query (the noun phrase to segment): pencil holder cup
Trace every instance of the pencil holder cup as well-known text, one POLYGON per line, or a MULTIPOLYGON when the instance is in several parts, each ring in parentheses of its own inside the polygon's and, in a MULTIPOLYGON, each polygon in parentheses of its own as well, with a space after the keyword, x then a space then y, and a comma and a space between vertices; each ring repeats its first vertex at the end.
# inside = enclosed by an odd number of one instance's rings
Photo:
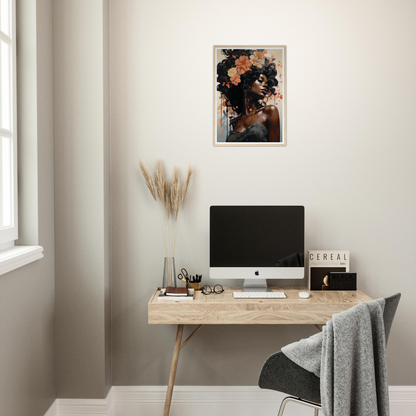
POLYGON ((200 283, 193 283, 187 282, 186 286, 189 288, 192 288, 196 290, 200 290, 200 283))

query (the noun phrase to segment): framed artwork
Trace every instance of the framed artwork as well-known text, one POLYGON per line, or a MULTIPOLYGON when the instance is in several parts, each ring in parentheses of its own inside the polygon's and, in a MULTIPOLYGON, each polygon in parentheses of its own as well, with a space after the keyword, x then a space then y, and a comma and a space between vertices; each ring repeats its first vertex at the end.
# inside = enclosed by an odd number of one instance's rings
POLYGON ((214 46, 214 146, 286 146, 286 103, 287 99, 286 76, 286 46, 214 46))

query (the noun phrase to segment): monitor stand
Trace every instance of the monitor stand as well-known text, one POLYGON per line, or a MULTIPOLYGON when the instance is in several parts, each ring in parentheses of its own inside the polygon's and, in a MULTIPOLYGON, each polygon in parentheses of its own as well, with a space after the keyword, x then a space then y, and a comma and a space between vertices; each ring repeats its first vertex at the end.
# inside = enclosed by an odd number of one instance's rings
POLYGON ((270 291, 267 286, 267 280, 265 279, 244 279, 243 290, 241 291, 246 292, 266 292, 270 291))

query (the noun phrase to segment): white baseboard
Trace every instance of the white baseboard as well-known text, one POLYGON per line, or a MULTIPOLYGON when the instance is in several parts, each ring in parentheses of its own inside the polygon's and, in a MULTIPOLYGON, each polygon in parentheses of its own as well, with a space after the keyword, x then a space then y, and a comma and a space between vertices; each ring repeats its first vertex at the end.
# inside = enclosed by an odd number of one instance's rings
POLYGON ((58 416, 58 404, 56 399, 45 414, 44 416, 58 416))
MULTIPOLYGON (((281 401, 287 395, 269 390, 262 390, 256 386, 176 386, 173 395, 170 416, 250 416, 257 414, 268 416, 276 415, 281 401)), ((159 416, 163 413, 166 390, 166 386, 113 386, 106 399, 57 399, 44 416, 159 416)), ((416 386, 390 386, 390 410, 391 416, 416 416, 416 386)), ((311 409, 294 403, 288 403, 285 412, 285 416, 307 416, 311 415, 311 409)))
MULTIPOLYGON (((246 387, 234 386, 176 386, 173 395, 170 416, 234 416, 250 416, 254 414, 275 415, 281 400, 285 396, 278 392, 263 390, 257 387, 250 386, 246 387)), ((115 416, 158 416, 163 414, 166 391, 166 387, 158 386, 117 387, 113 387, 115 416)), ((304 416, 299 411, 298 416, 304 416)))
POLYGON ((113 399, 114 396, 111 388, 109 393, 105 399, 56 399, 55 401, 44 416, 114 416, 113 399))
POLYGON ((390 416, 412 416, 416 415, 416 386, 389 386, 390 416))

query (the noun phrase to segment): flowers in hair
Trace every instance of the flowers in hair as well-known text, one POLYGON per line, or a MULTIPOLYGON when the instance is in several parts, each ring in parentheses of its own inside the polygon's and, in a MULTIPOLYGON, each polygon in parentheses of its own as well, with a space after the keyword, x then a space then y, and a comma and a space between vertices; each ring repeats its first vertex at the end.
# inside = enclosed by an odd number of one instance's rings
POLYGON ((235 61, 237 73, 240 75, 242 75, 249 71, 251 71, 252 62, 251 61, 246 55, 242 55, 235 61))
POLYGON ((260 68, 264 65, 267 60, 274 65, 273 60, 274 62, 275 58, 272 54, 267 53, 266 48, 262 51, 254 51, 252 55, 251 54, 249 58, 247 55, 241 55, 240 57, 232 56, 235 60, 235 67, 230 68, 227 73, 228 77, 230 78, 230 82, 228 83, 223 82, 222 86, 231 87, 230 83, 236 86, 241 82, 241 76, 248 72, 252 70, 251 67, 254 66, 260 68))
POLYGON ((261 68, 265 61, 261 52, 255 51, 250 57, 250 59, 253 65, 259 68, 261 68))

